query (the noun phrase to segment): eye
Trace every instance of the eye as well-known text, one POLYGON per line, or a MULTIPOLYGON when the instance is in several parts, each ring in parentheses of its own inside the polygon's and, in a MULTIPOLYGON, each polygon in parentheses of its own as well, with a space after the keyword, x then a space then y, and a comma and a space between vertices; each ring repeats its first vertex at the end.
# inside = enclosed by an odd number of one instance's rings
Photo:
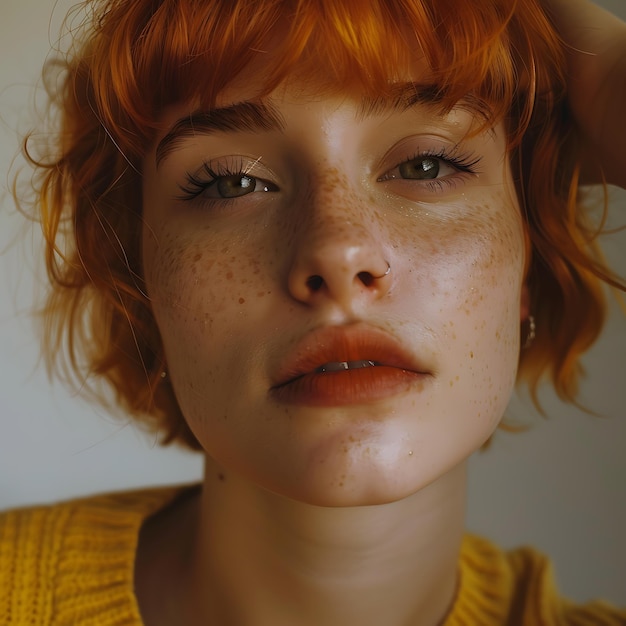
POLYGON ((438 159, 433 157, 421 157, 404 163, 399 166, 398 170, 402 178, 409 179, 435 179, 442 175, 447 175, 454 173, 454 169, 449 165, 438 159))
POLYGON ((189 173, 186 176, 186 185, 178 185, 182 193, 179 199, 186 200, 193 200, 197 198, 212 200, 230 200, 239 198, 255 192, 275 192, 280 189, 272 182, 250 175, 243 167, 233 168, 223 167, 214 169, 206 162, 198 173, 193 174, 189 173))
POLYGON ((208 198, 237 198, 255 192, 262 192, 277 191, 277 187, 271 183, 245 174, 234 174, 236 175, 221 176, 217 177, 205 187, 203 195, 208 198))
POLYGON ((380 181, 384 181, 397 179, 414 180, 432 180, 453 175, 461 171, 470 171, 459 164, 454 165, 450 162, 439 157, 431 156, 420 156, 401 163, 378 179, 380 181))
POLYGON ((451 190, 469 181, 470 177, 480 173, 478 167, 482 157, 474 153, 464 151, 459 144, 441 146, 429 149, 419 149, 408 155, 400 161, 401 153, 396 152, 397 157, 392 159, 398 164, 378 178, 376 182, 401 181, 405 184, 403 194, 425 193, 436 194, 451 190))

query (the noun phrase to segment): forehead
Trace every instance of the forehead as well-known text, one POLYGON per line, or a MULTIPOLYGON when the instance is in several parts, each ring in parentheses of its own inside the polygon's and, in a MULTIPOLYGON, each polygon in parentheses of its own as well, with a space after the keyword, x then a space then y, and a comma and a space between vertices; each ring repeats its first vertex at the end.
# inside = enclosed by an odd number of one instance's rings
POLYGON ((437 86, 407 81, 388 86, 388 93, 375 95, 349 90, 342 94, 313 94, 288 84, 282 85, 266 98, 260 98, 246 86, 238 90, 232 87, 224 94, 218 97, 216 106, 208 108, 192 103, 175 106, 163 116, 163 131, 158 135, 155 156, 157 165, 188 138, 217 133, 238 133, 257 134, 288 131, 294 122, 307 123, 339 116, 343 118, 343 125, 354 126, 373 119, 380 121, 409 112, 419 110, 421 118, 442 128, 463 127, 477 132, 491 126, 491 112, 487 104, 469 94, 452 107, 443 104, 437 86), (245 99, 251 92, 253 97, 245 99))

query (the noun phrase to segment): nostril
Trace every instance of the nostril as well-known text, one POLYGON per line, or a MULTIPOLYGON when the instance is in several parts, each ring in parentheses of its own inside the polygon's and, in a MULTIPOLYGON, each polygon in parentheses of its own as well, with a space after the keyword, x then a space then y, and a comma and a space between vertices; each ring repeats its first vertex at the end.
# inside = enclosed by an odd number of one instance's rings
POLYGON ((369 272, 364 271, 357 274, 358 278, 362 283, 365 287, 370 287, 373 283, 375 279, 373 275, 369 272))
POLYGON ((322 286, 324 282, 323 278, 318 275, 313 275, 308 278, 306 282, 307 286, 310 290, 315 292, 319 290, 322 286))

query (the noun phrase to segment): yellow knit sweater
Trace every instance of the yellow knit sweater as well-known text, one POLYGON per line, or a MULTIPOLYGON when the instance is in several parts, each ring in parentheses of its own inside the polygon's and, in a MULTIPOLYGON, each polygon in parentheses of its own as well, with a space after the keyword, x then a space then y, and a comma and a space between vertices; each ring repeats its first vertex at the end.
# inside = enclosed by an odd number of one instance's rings
MULTIPOLYGON (((0 626, 141 626, 141 618, 133 590, 133 570, 139 530, 146 518, 172 501, 182 490, 166 488, 99 496, 53 506, 16 510, 0 515, 0 626)), ((483 540, 469 535, 463 543, 460 561, 460 582, 457 600, 444 626, 626 626, 626 613, 599 603, 576 606, 559 598, 554 589, 550 564, 544 557, 529 549, 505 553, 483 540)))

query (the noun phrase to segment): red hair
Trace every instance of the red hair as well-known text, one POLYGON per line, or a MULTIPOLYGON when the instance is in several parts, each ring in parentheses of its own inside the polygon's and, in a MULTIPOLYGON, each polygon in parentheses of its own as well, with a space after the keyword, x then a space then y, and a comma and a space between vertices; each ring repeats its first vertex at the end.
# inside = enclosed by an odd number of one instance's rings
MULTIPOLYGON (((371 0, 366 4, 355 0, 96 0, 84 4, 89 14, 74 39, 71 53, 62 61, 62 87, 50 95, 60 114, 60 131, 48 159, 29 156, 36 166, 35 191, 46 244, 46 263, 52 287, 43 314, 45 322, 44 350, 49 367, 82 388, 90 387, 101 400, 106 395, 94 382, 108 382, 115 392, 115 402, 137 417, 142 416, 169 440, 180 440, 197 449, 198 444, 181 414, 171 387, 159 377, 165 365, 161 340, 144 287, 141 263, 141 159, 155 140, 162 111, 169 105, 191 101, 210 107, 219 93, 246 67, 262 58, 267 74, 263 94, 296 75, 305 76, 314 93, 358 88, 368 94, 384 94, 419 58, 425 58, 440 106, 451 107, 467 94, 484 105, 487 125, 504 119, 521 208, 526 214, 531 308, 537 320, 537 338, 531 348, 521 352, 519 379, 528 381, 533 394, 540 379, 547 374, 562 397, 573 400, 580 371, 578 358, 598 336, 605 318, 601 282, 624 288, 603 264, 595 248, 595 234, 578 203, 575 139, 565 102, 565 61, 562 45, 536 0, 371 0)), ((56 77, 56 64, 46 71, 56 77)))

